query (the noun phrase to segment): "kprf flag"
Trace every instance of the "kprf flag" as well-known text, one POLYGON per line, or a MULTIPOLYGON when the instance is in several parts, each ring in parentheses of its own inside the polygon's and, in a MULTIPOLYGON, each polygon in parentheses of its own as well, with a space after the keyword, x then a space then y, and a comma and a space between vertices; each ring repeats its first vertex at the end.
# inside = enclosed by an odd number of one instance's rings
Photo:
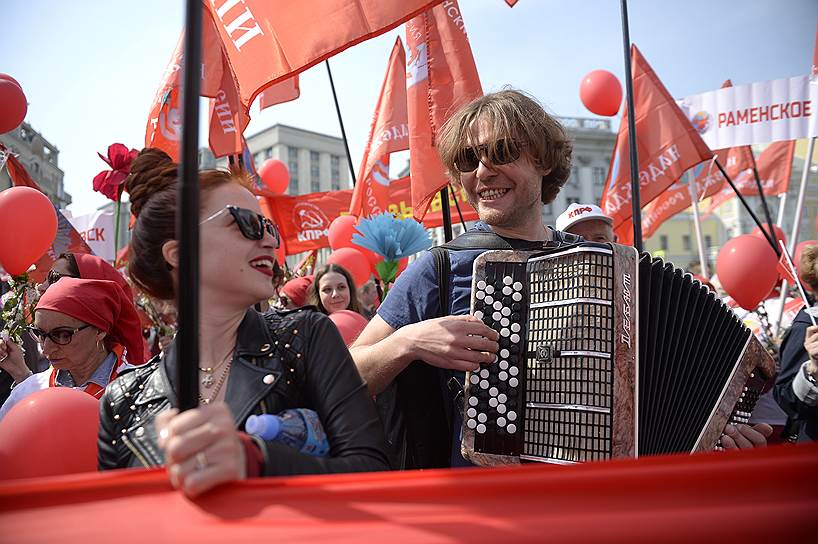
POLYGON ((239 90, 240 99, 246 109, 265 88, 287 77, 300 72, 353 45, 386 32, 439 2, 439 0, 406 0, 386 2, 363 0, 210 0, 204 3, 206 8, 213 17, 239 90))
MULTIPOLYGON (((55 210, 58 222, 56 235, 51 245, 45 253, 34 263, 35 269, 28 274, 31 280, 37 283, 42 283, 54 262, 64 252, 93 254, 93 252, 57 207, 55 205, 55 210)), ((0 151, 6 158, 5 167, 7 168, 12 185, 30 187, 42 192, 42 188, 30 177, 23 164, 0 142, 0 151)), ((36 228, 36 224, 31 227, 36 228)))
MULTIPOLYGON (((692 126, 636 46, 632 44, 631 51, 636 133, 639 165, 638 177, 640 189, 641 207, 650 202, 672 185, 686 170, 703 161, 711 159, 713 154, 692 126)), ((632 239, 626 227, 618 228, 632 217, 632 197, 627 112, 625 108, 622 117, 613 155, 601 201, 601 207, 614 221, 614 227, 622 242, 632 239)))
POLYGON ((818 118, 815 113, 815 108, 818 103, 818 82, 811 82, 810 76, 804 75, 790 78, 759 82, 726 88, 687 97, 680 101, 680 105, 706 143, 714 149, 814 137, 818 136, 818 118))
POLYGON ((209 125, 209 145, 215 157, 221 157, 229 155, 238 155, 242 153, 243 133, 251 118, 241 103, 235 83, 227 60, 223 58, 223 68, 221 82, 215 98, 210 98, 209 125))
POLYGON ((356 185, 353 191, 350 214, 361 217, 380 214, 385 211, 389 197, 389 166, 391 153, 409 149, 409 132, 407 114, 406 65, 403 43, 398 36, 391 52, 386 75, 382 85, 371 127, 368 141, 362 160, 356 185))
POLYGON ((450 0, 440 4, 409 21, 406 25, 406 36, 409 55, 407 70, 407 90, 410 143, 410 168, 412 183, 412 202, 415 218, 421 220, 426 213, 430 202, 438 191, 447 185, 448 178, 435 147, 438 132, 448 118, 462 106, 483 94, 477 70, 465 30, 463 18, 456 1, 450 0))
MULTIPOLYGON (((764 196, 780 195, 788 190, 791 174, 795 141, 771 143, 759 156, 757 162, 757 168, 764 196)), ((740 172, 733 180, 736 187, 743 196, 758 196, 758 189, 752 167, 740 172)), ((722 204, 735 197, 735 191, 726 183, 723 188, 711 198, 706 213, 711 213, 722 204)))

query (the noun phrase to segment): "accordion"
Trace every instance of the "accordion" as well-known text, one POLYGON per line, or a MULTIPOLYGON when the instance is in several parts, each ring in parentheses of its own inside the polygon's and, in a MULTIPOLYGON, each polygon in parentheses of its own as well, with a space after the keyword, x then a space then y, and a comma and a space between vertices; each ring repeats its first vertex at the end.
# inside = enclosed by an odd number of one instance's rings
POLYGON ((474 263, 471 306, 472 314, 500 333, 498 360, 466 375, 461 449, 465 458, 478 465, 493 465, 535 461, 564 464, 654 454, 705 451, 716 448, 727 423, 746 423, 756 401, 775 372, 774 361, 751 332, 724 303, 690 275, 660 259, 617 244, 582 243, 553 250, 535 252, 489 251, 480 255, 474 263))

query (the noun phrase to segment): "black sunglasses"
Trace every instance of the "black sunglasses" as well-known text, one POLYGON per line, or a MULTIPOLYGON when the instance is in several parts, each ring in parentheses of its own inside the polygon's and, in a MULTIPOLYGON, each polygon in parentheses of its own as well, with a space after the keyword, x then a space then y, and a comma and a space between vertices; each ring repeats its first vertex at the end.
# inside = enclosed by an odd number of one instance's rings
POLYGON ((263 239, 265 231, 271 235, 274 239, 274 248, 280 247, 280 236, 275 224, 263 215, 252 210, 229 205, 223 209, 207 218, 200 223, 203 224, 221 215, 226 211, 230 213, 238 226, 243 236, 248 239, 257 241, 263 239))
POLYGON ((84 329, 91 326, 88 324, 75 328, 61 327, 48 332, 42 330, 36 327, 28 327, 29 334, 39 343, 44 343, 46 338, 51 339, 51 341, 58 345, 64 346, 70 344, 75 334, 84 329))
POLYGON ((463 173, 475 172, 484 156, 489 164, 498 166, 511 163, 519 159, 521 154, 520 145, 509 139, 499 139, 491 144, 485 144, 477 146, 463 148, 458 153, 455 159, 454 164, 458 171, 463 173))
POLYGON ((74 277, 67 274, 63 274, 56 271, 52 269, 48 273, 46 277, 48 284, 52 285, 64 277, 74 277))

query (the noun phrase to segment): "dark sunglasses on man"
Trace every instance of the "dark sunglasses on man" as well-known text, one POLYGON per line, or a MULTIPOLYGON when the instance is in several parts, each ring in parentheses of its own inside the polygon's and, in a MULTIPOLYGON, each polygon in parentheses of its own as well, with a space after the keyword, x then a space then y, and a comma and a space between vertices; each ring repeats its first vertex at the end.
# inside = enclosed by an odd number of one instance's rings
POLYGON ((74 277, 67 274, 63 274, 56 271, 52 269, 48 273, 46 277, 48 284, 52 285, 64 277, 74 277))
POLYGON ((200 222, 201 225, 229 212, 245 238, 256 241, 263 239, 265 231, 274 237, 274 248, 280 247, 280 236, 278 230, 272 221, 260 214, 252 210, 229 205, 200 222))
POLYGON ((462 173, 469 173, 475 171, 478 167, 481 161, 485 158, 488 165, 494 165, 498 166, 511 163, 519 159, 521 155, 520 145, 512 140, 508 139, 499 139, 492 143, 464 148, 460 150, 455 159, 454 164, 458 171, 462 173))
POLYGON ((46 337, 56 344, 62 346, 70 344, 75 334, 91 325, 87 324, 82 326, 74 328, 66 327, 59 327, 51 331, 44 331, 36 327, 28 327, 28 332, 35 340, 41 344, 44 344, 46 337))

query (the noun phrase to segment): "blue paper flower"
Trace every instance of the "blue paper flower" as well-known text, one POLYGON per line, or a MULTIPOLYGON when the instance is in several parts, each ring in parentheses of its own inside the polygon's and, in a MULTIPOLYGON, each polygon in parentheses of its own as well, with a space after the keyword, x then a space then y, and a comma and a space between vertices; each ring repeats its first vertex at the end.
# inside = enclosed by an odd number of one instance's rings
POLYGON ((355 233, 352 238, 353 243, 368 249, 381 256, 388 261, 396 261, 431 247, 432 242, 427 232, 420 223, 411 218, 397 219, 390 213, 384 213, 369 218, 363 219, 356 225, 356 230, 361 234, 355 233))

